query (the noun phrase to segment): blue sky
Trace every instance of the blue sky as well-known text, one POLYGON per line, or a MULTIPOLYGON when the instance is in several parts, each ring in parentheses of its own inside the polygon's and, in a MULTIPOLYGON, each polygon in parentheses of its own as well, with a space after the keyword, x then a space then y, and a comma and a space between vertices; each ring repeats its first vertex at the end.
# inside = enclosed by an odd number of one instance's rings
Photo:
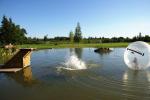
POLYGON ((82 29, 83 37, 112 37, 117 36, 117 37, 121 36, 126 37, 132 37, 136 35, 140 32, 144 35, 150 35, 150 0, 0 0, 0 19, 2 19, 2 16, 5 15, 8 17, 11 17, 13 21, 26 29, 28 33, 28 36, 35 37, 39 37, 43 38, 44 35, 48 34, 48 37, 63 36, 68 36, 69 32, 74 30, 78 21, 80 24, 82 29))

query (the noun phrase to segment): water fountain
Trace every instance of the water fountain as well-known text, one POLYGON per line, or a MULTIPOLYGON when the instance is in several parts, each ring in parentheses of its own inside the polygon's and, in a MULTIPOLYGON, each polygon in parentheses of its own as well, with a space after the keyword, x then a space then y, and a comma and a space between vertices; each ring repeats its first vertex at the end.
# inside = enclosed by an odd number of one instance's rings
POLYGON ((72 49, 71 47, 69 54, 66 59, 65 62, 61 63, 61 67, 58 67, 57 70, 63 69, 68 70, 80 70, 87 69, 87 66, 83 60, 81 60, 82 56, 82 49, 80 48, 76 48, 72 49))
POLYGON ((86 69, 87 68, 85 62, 84 62, 80 59, 79 59, 75 53, 72 53, 71 55, 66 61, 64 65, 66 66, 66 69, 73 70, 77 70, 86 69))

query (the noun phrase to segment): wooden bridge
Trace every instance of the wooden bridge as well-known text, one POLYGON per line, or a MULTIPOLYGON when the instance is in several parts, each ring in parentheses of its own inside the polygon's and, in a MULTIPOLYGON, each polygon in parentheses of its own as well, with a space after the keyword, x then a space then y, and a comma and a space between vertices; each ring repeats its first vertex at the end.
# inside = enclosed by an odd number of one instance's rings
POLYGON ((19 71, 24 68, 30 66, 31 62, 30 63, 31 55, 31 54, 34 49, 32 48, 23 48, 25 49, 20 49, 14 56, 3 65, 1 66, 0 71, 1 72, 15 72, 19 71))

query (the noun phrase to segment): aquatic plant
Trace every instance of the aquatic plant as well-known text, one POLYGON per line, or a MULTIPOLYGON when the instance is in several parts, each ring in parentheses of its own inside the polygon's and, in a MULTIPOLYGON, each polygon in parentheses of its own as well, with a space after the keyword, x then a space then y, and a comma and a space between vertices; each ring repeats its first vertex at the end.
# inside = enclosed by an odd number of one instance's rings
POLYGON ((16 48, 8 49, 0 48, 0 63, 4 63, 8 60, 14 55, 15 55, 18 50, 16 48))

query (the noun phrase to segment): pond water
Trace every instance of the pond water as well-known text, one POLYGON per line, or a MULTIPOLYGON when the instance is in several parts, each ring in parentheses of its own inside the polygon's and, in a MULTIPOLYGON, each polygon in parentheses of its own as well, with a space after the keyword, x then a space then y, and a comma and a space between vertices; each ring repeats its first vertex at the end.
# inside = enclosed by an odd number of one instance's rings
POLYGON ((0 73, 0 100, 150 100, 150 67, 146 70, 139 71, 135 71, 131 70, 125 65, 123 57, 124 52, 126 48, 114 48, 112 52, 106 53, 95 53, 93 48, 80 48, 72 49, 66 48, 68 49, 49 49, 43 50, 33 51, 31 59, 31 66, 26 68, 22 71, 16 73, 9 74, 11 73, 0 73), (63 68, 66 62, 70 56, 73 51, 78 59, 85 63, 86 69, 76 70, 71 70, 63 68))

